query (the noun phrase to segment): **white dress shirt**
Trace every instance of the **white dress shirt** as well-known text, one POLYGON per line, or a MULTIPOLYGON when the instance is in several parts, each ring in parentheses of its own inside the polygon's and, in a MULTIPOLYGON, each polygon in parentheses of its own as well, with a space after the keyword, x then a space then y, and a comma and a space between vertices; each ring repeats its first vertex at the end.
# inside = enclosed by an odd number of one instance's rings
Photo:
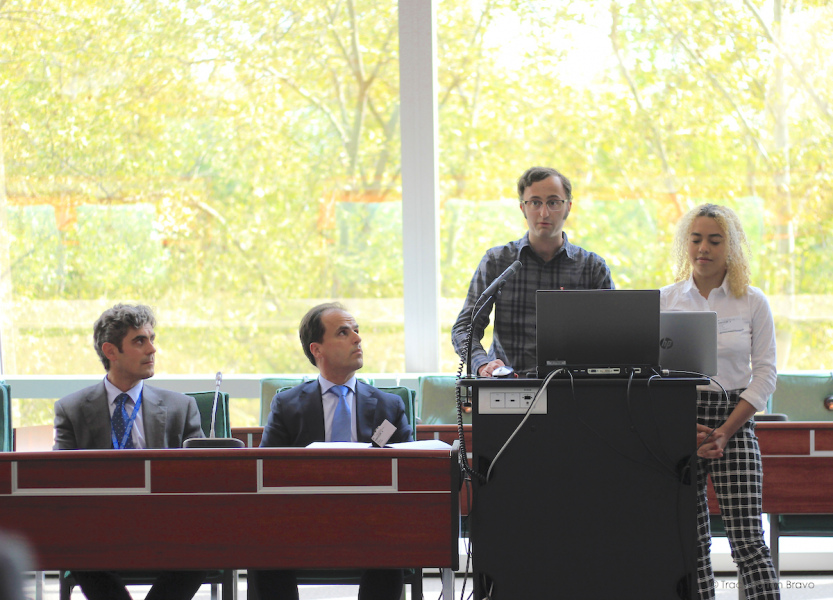
POLYGON ((711 391, 721 391, 715 380, 727 390, 746 389, 741 396, 759 411, 765 411, 768 399, 776 387, 776 347, 774 322, 767 298, 760 289, 749 286, 745 295, 737 299, 731 294, 725 277, 721 286, 710 291, 708 299, 702 297, 692 278, 661 288, 661 311, 713 311, 717 313, 718 329, 718 372, 710 385, 699 387, 711 391))
MULTIPOLYGON (((146 448, 146 443, 143 425, 142 411, 141 406, 135 419, 131 432, 131 436, 135 449, 146 448)), ((116 398, 123 392, 114 385, 105 376, 104 383, 107 394, 109 410, 111 420, 116 406, 116 398)), ((140 380, 138 384, 126 392, 130 396, 130 400, 125 402, 125 409, 129 418, 132 414, 136 404, 143 390, 143 380, 140 380)))
MULTIPOLYGON (((325 433, 325 441, 328 442, 332 441, 332 425, 336 407, 339 401, 340 396, 337 392, 331 389, 335 384, 327 380, 319 375, 318 379, 322 395, 322 401, 324 417, 325 433)), ((356 384, 357 380, 355 376, 343 384, 349 388, 347 396, 347 401, 350 408, 351 422, 351 441, 357 441, 356 424, 356 384)))

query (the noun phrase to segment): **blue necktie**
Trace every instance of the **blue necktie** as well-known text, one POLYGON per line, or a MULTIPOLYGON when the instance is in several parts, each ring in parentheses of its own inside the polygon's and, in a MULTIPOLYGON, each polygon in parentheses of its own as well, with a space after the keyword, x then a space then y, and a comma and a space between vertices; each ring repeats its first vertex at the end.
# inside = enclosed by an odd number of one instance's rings
MULTIPOLYGON (((113 432, 118 443, 121 444, 125 434, 125 430, 129 419, 125 406, 126 401, 130 399, 129 394, 123 393, 116 398, 115 404, 116 404, 111 420, 113 432)), ((131 449, 135 448, 131 434, 127 439, 124 445, 123 449, 131 449)))
POLYGON ((331 441, 352 441, 351 412, 347 399, 349 387, 341 385, 336 385, 330 389, 339 395, 339 399, 335 411, 332 424, 331 435, 331 441))

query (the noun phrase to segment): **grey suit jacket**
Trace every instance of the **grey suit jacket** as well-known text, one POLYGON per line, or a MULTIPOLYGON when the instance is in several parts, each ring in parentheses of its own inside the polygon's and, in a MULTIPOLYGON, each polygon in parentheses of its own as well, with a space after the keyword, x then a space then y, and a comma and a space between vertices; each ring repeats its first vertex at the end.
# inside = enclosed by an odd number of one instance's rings
MULTIPOLYGON (((103 381, 68 395, 57 401, 54 408, 55 450, 76 449, 112 449, 110 416, 105 386, 103 381)), ((181 448, 185 439, 204 436, 201 427, 200 415, 194 398, 180 393, 152 387, 145 383, 143 387, 141 411, 147 448, 181 448)))
MULTIPOLYGON (((325 440, 325 428, 321 389, 318 380, 314 379, 275 395, 271 404, 271 411, 264 429, 260 447, 304 447, 313 442, 325 440)), ((399 396, 381 391, 361 381, 357 381, 356 411, 357 437, 359 442, 369 443, 374 430, 386 419, 398 428, 389 441, 393 443, 413 441, 413 430, 408 422, 403 401, 399 396)))

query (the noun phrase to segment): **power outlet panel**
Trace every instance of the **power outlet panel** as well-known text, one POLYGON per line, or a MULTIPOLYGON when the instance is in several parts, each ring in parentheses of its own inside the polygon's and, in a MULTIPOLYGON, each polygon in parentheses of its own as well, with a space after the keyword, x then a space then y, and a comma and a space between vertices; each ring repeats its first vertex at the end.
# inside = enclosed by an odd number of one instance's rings
MULTIPOLYGON (((539 389, 538 386, 498 387, 493 388, 481 385, 478 390, 478 408, 479 414, 525 414, 529 408, 539 389)), ((546 390, 542 390, 540 396, 531 411, 532 414, 547 414, 547 395, 546 390)))

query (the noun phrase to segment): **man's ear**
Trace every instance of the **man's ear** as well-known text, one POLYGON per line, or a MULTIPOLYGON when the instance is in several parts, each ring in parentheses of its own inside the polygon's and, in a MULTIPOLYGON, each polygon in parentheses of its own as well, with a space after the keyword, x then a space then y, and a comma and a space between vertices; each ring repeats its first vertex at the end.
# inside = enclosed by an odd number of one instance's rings
POLYGON ((311 343, 309 348, 311 353, 316 360, 316 362, 317 362, 321 354, 321 350, 320 343, 314 342, 312 343, 311 343))
POLYGON ((569 202, 568 200, 565 209, 564 220, 566 220, 570 213, 572 203, 571 199, 569 202))
POLYGON ((118 348, 115 344, 108 342, 104 342, 102 346, 102 351, 106 358, 112 362, 120 352, 118 348))

